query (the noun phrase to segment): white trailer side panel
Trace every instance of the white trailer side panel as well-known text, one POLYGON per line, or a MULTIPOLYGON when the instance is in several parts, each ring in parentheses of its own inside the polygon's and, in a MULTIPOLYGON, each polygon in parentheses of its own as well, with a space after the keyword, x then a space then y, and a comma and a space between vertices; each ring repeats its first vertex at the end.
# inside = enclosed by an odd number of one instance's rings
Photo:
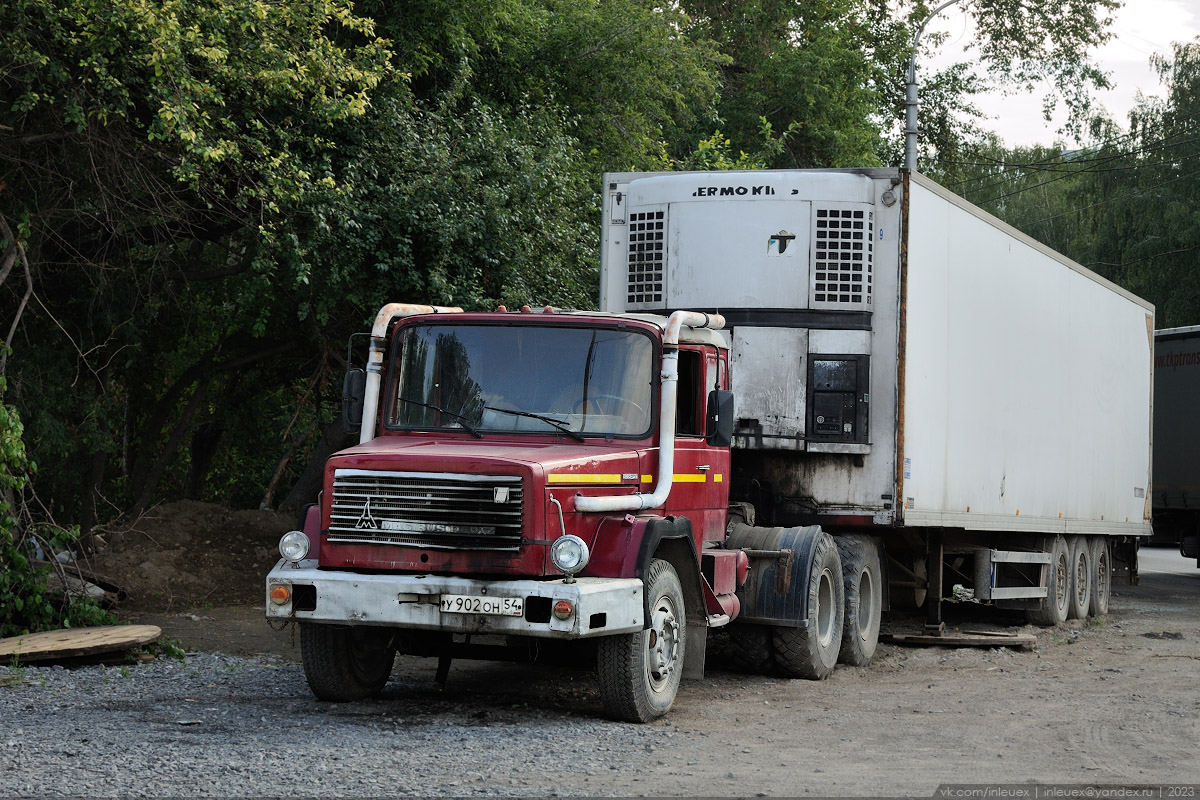
POLYGON ((1175 510, 1200 511, 1200 415, 1196 414, 1200 401, 1200 327, 1162 329, 1155 334, 1155 407, 1154 494, 1153 505, 1155 510, 1175 510))
POLYGON ((1153 307, 1036 242, 917 175, 910 182, 902 428, 902 512, 906 525, 1079 533, 1149 534, 1149 510, 1153 307))

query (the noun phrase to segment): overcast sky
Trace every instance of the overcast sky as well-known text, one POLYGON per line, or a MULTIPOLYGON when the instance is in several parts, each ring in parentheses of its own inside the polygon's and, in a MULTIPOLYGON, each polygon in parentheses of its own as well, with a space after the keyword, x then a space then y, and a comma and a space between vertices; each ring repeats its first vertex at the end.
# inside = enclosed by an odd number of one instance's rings
MULTIPOLYGON (((1172 42, 1190 41, 1200 34, 1200 0, 1126 0, 1125 5, 1117 12, 1111 30, 1114 37, 1094 54, 1094 58, 1109 75, 1116 88, 1098 95, 1098 99, 1122 128, 1128 127, 1128 112, 1134 106, 1136 93, 1165 96, 1165 91, 1149 63, 1151 54, 1158 52, 1170 55, 1172 42)), ((979 107, 992 118, 983 125, 996 131, 1009 146, 1053 143, 1058 138, 1055 133, 1063 118, 1048 123, 1042 118, 1041 99, 1045 92, 1014 96, 989 95, 978 98, 979 107)), ((961 46, 972 35, 966 16, 952 6, 940 14, 927 29, 947 32, 950 36, 933 66, 941 66, 962 58, 961 46)))

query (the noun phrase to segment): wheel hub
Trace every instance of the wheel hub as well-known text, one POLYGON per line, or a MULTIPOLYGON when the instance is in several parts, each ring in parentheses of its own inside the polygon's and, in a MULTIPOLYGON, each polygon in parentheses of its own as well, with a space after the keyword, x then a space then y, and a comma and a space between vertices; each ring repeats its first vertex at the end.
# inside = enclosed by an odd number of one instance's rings
POLYGON ((820 574, 817 596, 817 638, 822 647, 828 647, 836 635, 840 635, 840 630, 834 630, 834 624, 835 615, 834 602, 833 575, 827 568, 820 574))
POLYGON ((675 610, 669 598, 663 597, 656 604, 652 614, 651 627, 646 638, 648 650, 647 657, 647 669, 651 684, 656 690, 667 682, 675 669, 679 646, 679 626, 675 610))

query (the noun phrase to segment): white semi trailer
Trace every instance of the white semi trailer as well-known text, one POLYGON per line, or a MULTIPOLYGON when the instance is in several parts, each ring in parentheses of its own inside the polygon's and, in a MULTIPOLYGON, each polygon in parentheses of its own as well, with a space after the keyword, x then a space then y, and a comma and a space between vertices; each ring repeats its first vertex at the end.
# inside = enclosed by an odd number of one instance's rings
MULTIPOLYGON (((1023 609, 1041 625, 1107 611, 1111 580, 1137 580, 1137 541, 1151 532, 1151 477, 1153 306, 1017 231, 921 175, 893 169, 682 173, 613 173, 605 176, 601 310, 626 314, 695 310, 722 314, 731 338, 730 379, 736 400, 730 493, 734 506, 725 547, 744 547, 758 566, 743 591, 742 644, 753 647, 756 621, 768 627, 782 618, 765 599, 788 535, 739 535, 739 523, 784 532, 818 524, 842 545, 859 540, 882 549, 891 603, 921 604, 960 584, 978 601, 1023 609)), ((941 630, 940 602, 928 602, 928 627, 941 630)), ((848 596, 847 637, 856 609, 848 596)))

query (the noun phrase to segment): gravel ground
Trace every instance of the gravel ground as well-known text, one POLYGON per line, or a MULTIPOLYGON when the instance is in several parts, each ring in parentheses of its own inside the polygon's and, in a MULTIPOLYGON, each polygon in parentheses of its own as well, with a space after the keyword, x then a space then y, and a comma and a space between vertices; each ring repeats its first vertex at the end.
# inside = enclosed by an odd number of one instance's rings
POLYGON ((647 758, 671 742, 671 726, 632 726, 519 704, 497 708, 494 697, 483 709, 444 700, 422 680, 419 684, 393 679, 382 702, 334 705, 314 702, 297 665, 272 658, 245 659, 212 654, 190 654, 184 663, 172 660, 118 667, 0 669, 0 679, 21 679, 21 685, 0 691, 0 718, 8 721, 1 736, 0 792, 8 796, 209 796, 554 796, 561 771, 601 776, 647 758))
MULTIPOLYGON (((1038 635, 1034 651, 881 647, 870 667, 839 667, 827 682, 794 681, 713 670, 701 681, 685 681, 675 708, 665 718, 641 727, 604 720, 593 676, 586 667, 455 662, 446 688, 436 686, 434 660, 401 658, 380 700, 334 705, 312 699, 288 635, 270 632, 258 609, 164 618, 184 626, 166 631, 192 649, 183 663, 169 659, 125 666, 0 668, 0 797, 486 796, 930 796, 943 784, 1158 786, 1196 781, 1200 766, 1200 569, 1160 550, 1139 587, 1119 587, 1109 618, 1047 629, 1019 628, 1038 635), (237 656, 216 651, 213 641, 242 648, 237 656)), ((1196 798, 1196 785, 1163 797, 1196 798)))

